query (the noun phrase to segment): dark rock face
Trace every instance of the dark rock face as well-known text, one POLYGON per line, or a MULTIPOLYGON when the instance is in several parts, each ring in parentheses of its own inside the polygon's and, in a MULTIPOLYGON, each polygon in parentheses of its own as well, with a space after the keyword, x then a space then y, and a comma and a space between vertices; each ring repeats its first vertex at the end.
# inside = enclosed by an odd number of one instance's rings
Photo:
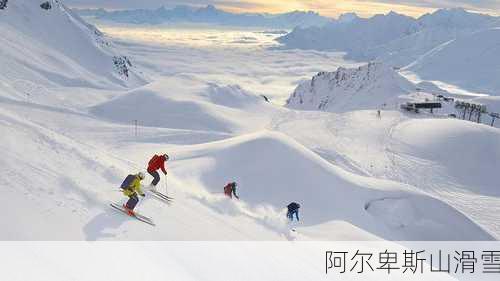
POLYGON ((2 9, 2 10, 7 8, 7 4, 8 0, 0 0, 0 9, 2 9))
POLYGON ((133 66, 132 65, 129 59, 125 56, 114 56, 113 58, 113 62, 115 66, 115 67, 120 75, 127 77, 129 76, 129 67, 133 66))
POLYGON ((40 6, 41 8, 46 10, 50 10, 52 7, 51 3, 47 1, 47 2, 42 3, 40 6))

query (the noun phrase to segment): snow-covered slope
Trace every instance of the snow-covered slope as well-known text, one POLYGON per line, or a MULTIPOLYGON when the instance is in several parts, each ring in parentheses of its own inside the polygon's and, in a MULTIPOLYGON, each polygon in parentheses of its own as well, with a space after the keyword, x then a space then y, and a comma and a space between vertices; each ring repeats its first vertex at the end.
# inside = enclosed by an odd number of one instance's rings
POLYGON ((2 53, 0 57, 0 64, 4 66, 0 75, 5 80, 15 83, 19 80, 32 82, 45 85, 57 85, 83 87, 121 87, 139 85, 145 81, 134 72, 129 60, 115 51, 111 43, 94 27, 86 23, 69 9, 60 1, 55 0, 49 1, 51 8, 47 10, 40 7, 40 1, 29 0, 10 1, 6 9, 0 11, 1 20, 0 26, 2 53))
MULTIPOLYGON (((259 133, 198 148, 187 153, 180 153, 174 168, 179 177, 189 176, 194 183, 201 184, 211 192, 218 192, 225 181, 234 180, 240 184, 239 193, 251 210, 260 210, 264 216, 263 221, 273 227, 281 227, 273 221, 280 217, 277 213, 276 218, 268 214, 278 212, 290 201, 300 201, 304 209, 302 216, 304 221, 302 225, 312 232, 317 228, 331 227, 334 232, 334 222, 343 221, 361 228, 380 237, 395 239, 430 239, 453 239, 456 222, 467 228, 467 232, 473 235, 482 235, 475 227, 464 222, 464 217, 440 202, 418 193, 410 187, 387 181, 381 181, 355 175, 347 172, 329 163, 314 153, 289 138, 279 134, 259 133)), ((210 203, 216 203, 208 198, 203 198, 210 203)), ((219 202, 224 209, 227 203, 219 202)))
MULTIPOLYGON (((360 239, 423 240, 474 240, 491 239, 487 234, 462 215, 447 205, 421 193, 411 186, 355 175, 331 164, 290 138, 279 134, 263 132, 213 143, 173 147, 167 149, 173 158, 170 168, 169 193, 177 198, 173 206, 169 207, 150 198, 141 203, 139 212, 154 216, 158 226, 146 232, 143 225, 113 212, 107 208, 107 202, 123 199, 116 187, 125 175, 143 166, 150 154, 165 149, 165 144, 141 143, 136 141, 132 146, 114 141, 114 148, 84 144, 88 142, 97 143, 114 136, 120 129, 87 116, 24 104, 6 104, 0 115, 0 127, 9 136, 0 142, 3 152, 1 162, 7 177, 2 177, 2 191, 9 199, 4 207, 21 211, 12 214, 6 222, 10 227, 3 234, 4 239, 116 239, 183 240, 187 239, 206 240, 272 240, 291 239, 282 208, 293 199, 303 203, 302 218, 304 222, 298 229, 302 239, 343 239, 355 237, 360 239), (220 194, 222 186, 231 179, 239 182, 241 202, 229 201, 220 194), (55 122, 65 116, 75 128, 69 130, 64 127, 65 122, 55 122), (30 120, 23 120, 16 115, 21 110, 30 120), (88 134, 87 124, 91 125, 93 132, 88 134), (47 120, 53 120, 47 129, 47 120)), ((196 137, 194 132, 166 130, 172 134, 183 134, 186 139, 196 137)))
POLYGON ((488 27, 498 21, 498 17, 494 17, 489 15, 471 12, 469 12, 462 8, 451 8, 449 9, 442 9, 438 10, 433 13, 429 14, 425 14, 418 19, 419 23, 425 28, 431 28, 440 27, 452 29, 470 29, 470 30, 483 28, 488 27))
POLYGON ((269 116, 280 110, 267 103, 262 97, 251 94, 237 86, 222 86, 197 80, 192 77, 182 77, 178 78, 167 78, 137 89, 91 108, 91 112, 100 117, 128 124, 137 119, 140 125, 147 126, 192 130, 211 131, 226 133, 242 132, 264 128, 268 123, 269 116), (165 90, 164 85, 168 85, 168 90, 165 90))
POLYGON ((337 114, 307 111, 294 113, 276 121, 275 129, 292 137, 332 163, 352 172, 376 178, 382 178, 410 184, 429 195, 451 205, 490 233, 497 239, 500 233, 499 196, 495 183, 499 181, 499 175, 493 171, 499 169, 498 152, 499 147, 498 138, 499 130, 487 126, 466 121, 422 116, 407 115, 396 111, 383 111, 380 119, 373 110, 337 114))
MULTIPOLYGON (((161 72, 152 83, 131 89, 117 88, 104 67, 97 86, 89 83, 80 88, 71 87, 69 76, 85 81, 90 77, 82 66, 67 62, 78 52, 55 48, 66 43, 65 37, 54 37, 46 42, 36 36, 36 28, 26 21, 17 20, 18 28, 1 25, 10 32, 8 45, 0 45, 14 63, 0 75, 0 165, 3 169, 0 179, 0 203, 9 213, 0 223, 0 238, 7 240, 352 240, 487 240, 500 238, 497 192, 491 188, 499 176, 491 173, 498 168, 498 130, 463 121, 437 120, 417 120, 396 111, 384 111, 379 119, 373 110, 363 111, 407 92, 414 86, 384 64, 370 64, 357 69, 340 69, 335 73, 324 73, 302 87, 310 92, 316 90, 326 98, 332 89, 342 97, 337 107, 335 94, 324 110, 333 111, 353 110, 342 114, 288 109, 267 102, 257 94, 238 86, 215 83, 191 61, 185 65, 197 70, 161 72), (110 210, 108 203, 126 201, 118 187, 126 175, 144 170, 152 154, 165 152, 170 154, 168 183, 163 179, 159 188, 175 198, 173 204, 167 205, 147 195, 137 208, 138 212, 152 217, 158 225, 154 228, 110 210), (22 49, 15 51, 12 46, 27 42, 43 42, 45 52, 69 58, 61 64, 54 58, 22 65, 26 60, 22 49), (8 78, 12 71, 46 94, 35 100, 21 99, 24 93, 8 78), (302 203, 300 223, 286 222, 285 207, 291 200, 302 203), (223 186, 230 181, 238 181, 240 200, 231 200, 222 195, 223 186), (453 163, 457 158, 452 153, 471 143, 479 145, 466 155, 468 164, 453 163), (63 77, 59 79, 34 80, 35 74, 52 67, 63 77), (418 134, 420 128, 441 130, 428 139, 418 134), (477 173, 478 177, 468 178, 460 177, 467 168, 477 173), (435 187, 443 184, 446 188, 443 192, 435 187), (480 199, 481 207, 470 204, 480 199), (426 167, 438 167, 437 173, 426 167), (449 138, 453 144, 447 148, 449 138)), ((141 44, 122 42, 122 48, 140 48, 150 72, 158 72, 165 67, 160 56, 150 48, 142 49, 141 44)), ((96 52, 109 59, 89 34, 76 30, 75 39, 95 51, 81 54, 91 59, 96 52)), ((7 8, 35 15, 39 11, 30 5, 35 1, 18 1, 7 8)), ((54 19, 55 24, 70 14, 64 14, 54 19)), ((43 57, 42 53, 33 53, 33 58, 43 57)), ((143 184, 150 184, 149 174, 143 184)))
POLYGON ((422 79, 431 80, 438 80, 477 92, 493 95, 499 95, 500 89, 500 82, 497 78, 500 74, 500 56, 498 56, 500 49, 500 28, 494 28, 476 32, 472 34, 460 37, 434 49, 406 68, 408 70, 417 73, 422 79))
POLYGON ((498 18, 482 14, 472 13, 459 8, 453 9, 441 9, 431 14, 427 14, 417 19, 402 16, 392 13, 385 15, 379 15, 369 19, 356 19, 348 21, 335 21, 321 28, 296 29, 291 33, 278 39, 289 48, 299 48, 325 50, 333 49, 347 52, 348 57, 357 60, 381 60, 393 66, 401 67, 409 64, 436 47, 458 37, 480 30, 494 26, 498 26, 498 18))
POLYGON ((312 80, 303 82, 297 88, 287 101, 287 107, 296 109, 307 110, 317 110, 335 112, 343 112, 362 109, 372 109, 381 108, 383 104, 394 104, 397 100, 399 96, 411 93, 416 90, 416 86, 397 73, 390 67, 384 64, 378 63, 371 63, 354 69, 339 68, 334 72, 322 72, 313 77, 312 80))
POLYGON ((248 13, 240 14, 227 12, 219 9, 212 5, 201 8, 187 6, 178 6, 172 9, 167 9, 163 6, 155 10, 150 10, 140 9, 136 10, 108 11, 102 9, 88 10, 81 10, 75 9, 75 11, 83 16, 89 16, 94 17, 100 20, 105 20, 123 23, 146 24, 175 23, 192 23, 215 24, 233 26, 252 26, 274 28, 285 28, 290 29, 298 26, 302 27, 319 26, 324 25, 332 20, 322 16, 314 12, 308 12, 296 11, 288 13, 278 14, 258 14, 248 13))
POLYGON ((442 174, 446 175, 455 182, 468 187, 475 192, 500 194, 500 191, 496 191, 499 177, 496 173, 496 169, 500 166, 500 131, 490 127, 457 120, 412 120, 401 124, 394 129, 392 136, 395 144, 394 149, 399 153, 407 155, 415 160, 419 158, 434 163, 436 167, 440 167, 442 174), (428 132, 424 136, 421 132, 428 132))
POLYGON ((417 19, 420 27, 418 32, 378 46, 370 47, 358 53, 353 53, 349 54, 352 58, 359 59, 376 59, 397 67, 403 67, 408 65, 419 59, 426 54, 431 53, 433 49, 438 48, 457 38, 464 37, 478 31, 490 28, 494 26, 498 26, 498 18, 487 15, 468 12, 463 9, 457 8, 455 9, 441 9, 431 14, 427 14, 417 19))

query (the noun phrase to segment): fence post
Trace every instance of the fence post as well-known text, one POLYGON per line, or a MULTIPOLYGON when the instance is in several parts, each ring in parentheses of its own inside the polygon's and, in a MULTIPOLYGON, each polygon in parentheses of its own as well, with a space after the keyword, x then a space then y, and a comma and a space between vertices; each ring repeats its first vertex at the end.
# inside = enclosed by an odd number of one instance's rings
POLYGON ((136 120, 138 119, 134 120, 134 124, 135 138, 139 137, 138 136, 138 131, 137 133, 138 127, 138 120, 136 120))

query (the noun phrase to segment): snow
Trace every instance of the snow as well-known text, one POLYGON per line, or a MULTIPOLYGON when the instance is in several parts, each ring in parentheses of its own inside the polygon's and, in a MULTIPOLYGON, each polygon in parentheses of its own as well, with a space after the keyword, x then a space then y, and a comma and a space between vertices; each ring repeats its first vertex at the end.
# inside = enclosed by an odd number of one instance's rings
POLYGON ((370 63, 355 69, 350 69, 340 68, 333 72, 322 72, 313 77, 311 81, 306 81, 299 85, 287 102, 287 107, 296 109, 307 110, 318 110, 334 112, 343 112, 355 110, 380 108, 396 104, 396 106, 400 96, 409 94, 415 91, 417 87, 385 64, 377 63, 370 63))
POLYGON ((489 192, 494 191, 499 179, 495 174, 495 169, 500 165, 499 158, 500 154, 499 131, 491 127, 478 125, 457 120, 419 120, 406 122, 395 128, 393 135, 395 141, 399 144, 397 150, 411 157, 423 157, 447 169, 446 175, 455 178, 465 186, 469 186, 477 192, 489 192), (429 128, 434 128, 428 133, 423 136, 422 131, 429 131, 429 128))
POLYGON ((289 48, 313 49, 318 50, 332 50, 344 51, 349 53, 356 52, 361 49, 377 46, 416 32, 419 29, 418 24, 413 18, 392 12, 386 15, 376 15, 368 19, 355 17, 351 20, 347 21, 343 18, 328 24, 321 27, 299 28, 294 29, 291 33, 279 38, 279 42, 283 43, 289 48))
MULTIPOLYGON (((2 240, 220 240, 224 241, 353 240, 495 240, 500 238, 500 217, 497 187, 499 162, 498 129, 466 121, 445 119, 445 113, 416 115, 403 113, 390 106, 403 100, 433 97, 431 93, 414 93, 417 85, 403 77, 388 65, 376 63, 361 66, 342 59, 341 54, 329 52, 267 49, 267 40, 259 46, 243 46, 225 39, 234 35, 221 33, 210 46, 167 40, 147 40, 152 34, 143 34, 134 39, 102 36, 56 1, 48 14, 36 0, 10 1, 0 28, 3 32, 0 61, 10 67, 0 72, 0 163, 5 176, 0 177, 1 203, 10 213, 0 224, 2 240), (149 159, 155 153, 170 154, 168 182, 163 178, 159 188, 176 199, 168 206, 148 195, 138 206, 138 212, 154 219, 158 226, 152 228, 111 210, 107 204, 126 200, 117 188, 126 175, 144 170, 149 159), (121 54, 131 57, 133 66, 128 79, 120 76, 113 67, 112 58, 121 54), (291 200, 302 204, 299 223, 289 224, 284 215, 285 207, 291 200), (318 94, 302 108, 294 101, 284 108, 282 103, 299 83, 297 94, 307 101, 311 92, 318 94), (230 200, 222 195, 223 186, 229 181, 238 181, 241 200, 230 200), (322 112, 315 109, 325 96, 333 99, 322 112), (382 102, 394 102, 382 110, 380 119, 375 114, 382 102), (59 29, 57 33, 44 31, 44 26, 59 29), (319 72, 313 87, 310 77, 319 72), (290 227, 297 228, 297 235, 291 235, 290 227), (267 103, 261 94, 272 97, 267 103)), ((399 18, 409 23, 402 28, 413 27, 409 19, 391 13, 388 20, 380 15, 376 20, 389 25, 399 18)), ((496 103, 495 97, 470 97, 496 103)), ((439 90, 424 82, 427 89, 439 90)), ((135 28, 131 34, 145 32, 135 28)), ((378 37, 373 42, 391 39, 378 37)), ((144 184, 152 180, 148 174, 144 184)))
POLYGON ((237 86, 222 86, 201 82, 197 83, 194 79, 184 78, 179 79, 165 79, 160 82, 151 84, 94 107, 90 111, 96 115, 124 123, 129 123, 133 120, 137 120, 143 126, 205 131, 213 131, 227 133, 242 131, 249 127, 254 129, 265 126, 266 119, 265 112, 271 113, 278 110, 268 105, 263 98, 250 94, 237 86), (164 85, 169 85, 169 91, 163 91, 164 85), (258 113, 251 113, 256 108, 260 109, 258 113), (192 114, 185 114, 186 110, 192 114), (157 113, 152 115, 151 111, 157 113))
POLYGON ((500 46, 500 28, 495 28, 476 32, 467 36, 463 36, 451 41, 427 54, 405 69, 417 73, 421 79, 427 80, 431 79, 444 81, 451 84, 477 92, 494 95, 498 95, 500 88, 499 80, 494 78, 500 75, 498 54, 500 46))
POLYGON ((131 70, 130 77, 124 77, 118 74, 113 64, 113 56, 120 56, 98 30, 85 22, 59 1, 51 1, 53 9, 43 10, 32 1, 16 1, 9 4, 8 8, 2 11, 2 20, 0 26, 2 53, 0 64, 11 66, 2 71, 1 75, 12 83, 19 80, 34 81, 38 84, 54 86, 54 84, 72 87, 89 87, 96 88, 136 86, 145 83, 144 79, 131 70))
POLYGON ((360 61, 375 60, 383 62, 387 65, 406 69, 420 76, 421 80, 438 81, 453 85, 467 90, 496 96, 500 88, 496 83, 498 74, 497 48, 498 44, 498 18, 492 16, 470 12, 459 8, 454 9, 441 9, 416 19, 392 13, 385 15, 378 15, 368 19, 355 19, 347 22, 341 21, 336 21, 322 27, 298 28, 277 40, 284 44, 283 48, 292 49, 298 48, 303 49, 346 51, 348 58, 360 61))
MULTIPOLYGON (((468 12, 463 9, 458 8, 454 9, 440 9, 431 14, 424 15, 417 19, 391 12, 385 15, 376 15, 368 19, 360 18, 353 14, 341 15, 339 19, 322 27, 298 28, 278 40, 290 48, 297 48, 323 50, 333 49, 347 52, 351 57, 362 60, 389 57, 395 62, 397 58, 402 61, 406 55, 420 55, 439 45, 464 34, 469 34, 475 31, 496 26, 498 18, 487 15, 468 12)), ((406 64, 394 66, 404 66, 413 61, 407 59, 406 64)))

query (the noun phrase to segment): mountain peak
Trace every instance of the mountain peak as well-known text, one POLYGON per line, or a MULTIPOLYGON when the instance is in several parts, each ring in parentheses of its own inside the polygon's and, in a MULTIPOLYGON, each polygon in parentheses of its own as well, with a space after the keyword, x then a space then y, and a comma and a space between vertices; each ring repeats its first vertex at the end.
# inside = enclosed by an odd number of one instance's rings
POLYGON ((491 24, 495 21, 494 17, 484 14, 470 12, 463 8, 448 8, 446 9, 439 9, 432 13, 424 15, 417 20, 425 26, 439 26, 453 28, 476 28, 483 27, 487 26, 491 24))
POLYGON ((210 4, 208 5, 204 8, 204 10, 211 11, 218 11, 218 10, 214 5, 210 4))
POLYGON ((405 94, 416 87, 413 84, 398 74, 386 64, 372 62, 357 68, 347 68, 339 67, 335 72, 321 72, 316 75, 310 80, 299 85, 287 101, 287 107, 302 110, 315 110, 337 112, 343 112, 354 108, 361 109, 374 109, 379 105, 389 101, 395 99, 400 95, 405 94))
POLYGON ((353 21, 359 18, 359 16, 355 13, 344 13, 339 16, 338 21, 342 23, 348 23, 353 21))

